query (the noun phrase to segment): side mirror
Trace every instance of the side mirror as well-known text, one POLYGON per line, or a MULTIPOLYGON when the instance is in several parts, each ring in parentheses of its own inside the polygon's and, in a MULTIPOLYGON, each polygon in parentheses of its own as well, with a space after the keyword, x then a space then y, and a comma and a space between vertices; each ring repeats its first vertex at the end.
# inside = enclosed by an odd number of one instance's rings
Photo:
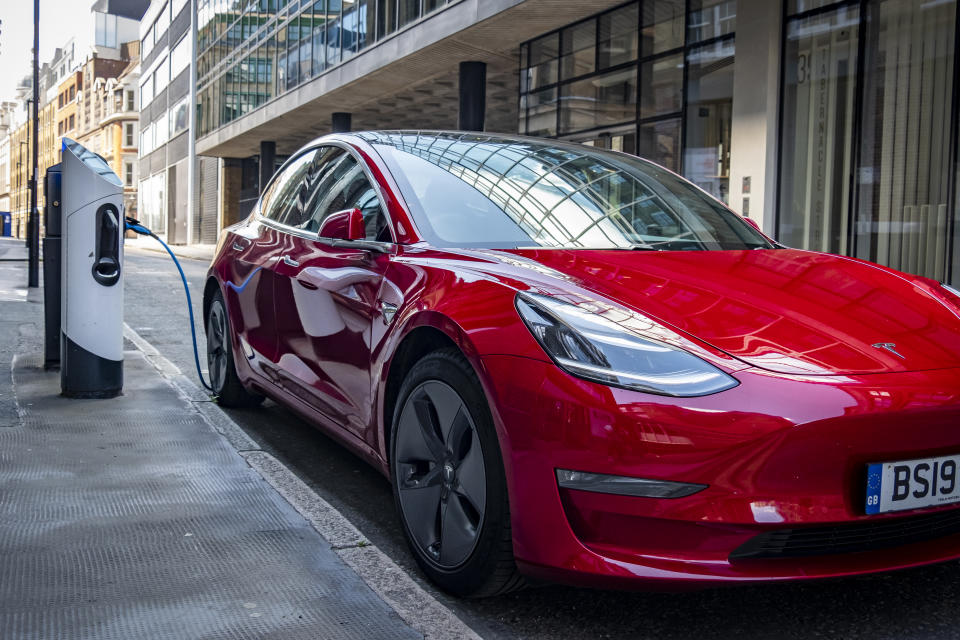
POLYGON ((359 208, 354 208, 336 212, 327 216, 321 225, 317 235, 322 239, 328 239, 352 241, 363 240, 366 235, 362 212, 359 208))
POLYGON ((757 230, 758 232, 763 233, 762 230, 757 222, 751 218, 746 216, 742 216, 743 219, 749 224, 757 230))

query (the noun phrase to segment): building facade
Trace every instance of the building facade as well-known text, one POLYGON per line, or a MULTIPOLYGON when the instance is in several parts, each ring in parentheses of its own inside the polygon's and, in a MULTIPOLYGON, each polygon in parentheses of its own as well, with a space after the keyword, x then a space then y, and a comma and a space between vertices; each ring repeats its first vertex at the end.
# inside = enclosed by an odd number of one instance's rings
POLYGON ((83 88, 83 73, 78 70, 67 75, 66 79, 57 86, 57 105, 56 110, 57 132, 58 138, 66 137, 72 139, 77 139, 78 117, 78 104, 83 88))
MULTIPOLYGON (((25 238, 27 233, 28 215, 30 203, 29 181, 31 173, 33 147, 34 143, 29 118, 24 117, 21 124, 14 129, 9 137, 11 206, 13 235, 25 238)), ((38 175, 43 176, 49 167, 60 161, 60 150, 56 133, 57 105, 56 100, 51 100, 42 106, 39 112, 38 175)), ((37 204, 40 215, 40 226, 43 227, 44 188, 43 179, 38 179, 37 204)))
MULTIPOLYGON (((43 177, 49 167, 59 162, 63 137, 78 138, 97 128, 111 107, 103 99, 104 86, 96 83, 115 79, 129 67, 132 52, 139 50, 139 21, 150 0, 95 0, 84 24, 79 25, 74 36, 56 50, 52 59, 42 64, 39 70, 39 83, 38 208, 42 234, 44 205, 43 177), (93 98, 99 94, 99 103, 93 98)), ((26 233, 30 202, 29 189, 32 161, 31 118, 33 114, 32 76, 25 76, 19 84, 13 103, 10 132, 5 141, 9 162, 8 181, 10 185, 10 209, 13 214, 13 233, 22 238, 26 233)), ((132 145, 120 150, 128 162, 135 151, 132 145)), ((124 161, 121 157, 113 169, 123 169, 124 161)), ((136 120, 135 109, 128 109, 129 119, 136 120)), ((134 191, 132 185, 128 194, 132 204, 134 191)))
POLYGON ((141 39, 140 110, 139 183, 140 219, 149 228, 176 244, 215 240, 218 228, 216 197, 218 193, 219 159, 207 158, 198 162, 198 183, 206 184, 212 175, 213 187, 207 190, 215 203, 213 208, 197 206, 192 224, 188 226, 187 216, 189 164, 190 67, 193 50, 190 34, 190 0, 154 0, 141 21, 141 39), (206 229, 207 233, 201 237, 200 229, 206 229))
POLYGON ((0 102, 0 212, 11 212, 10 165, 10 136, 13 120, 13 113, 16 108, 16 104, 12 102, 0 102))
POLYGON ((958 121, 960 117, 960 21, 955 0, 621 0, 574 3, 551 0, 256 0, 244 3, 197 0, 197 153, 220 159, 219 180, 202 183, 204 197, 216 184, 221 226, 244 216, 277 163, 304 143, 349 121, 353 128, 457 128, 464 63, 480 63, 485 79, 484 131, 552 137, 637 154, 667 166, 754 220, 786 245, 860 257, 955 284, 960 283, 960 246, 956 241, 958 210, 958 121))
POLYGON ((75 139, 89 149, 99 154, 124 183, 124 204, 129 216, 138 212, 136 189, 139 114, 136 103, 139 81, 139 40, 121 45, 122 55, 120 60, 89 59, 83 66, 81 73, 85 87, 80 105, 80 117, 75 139))

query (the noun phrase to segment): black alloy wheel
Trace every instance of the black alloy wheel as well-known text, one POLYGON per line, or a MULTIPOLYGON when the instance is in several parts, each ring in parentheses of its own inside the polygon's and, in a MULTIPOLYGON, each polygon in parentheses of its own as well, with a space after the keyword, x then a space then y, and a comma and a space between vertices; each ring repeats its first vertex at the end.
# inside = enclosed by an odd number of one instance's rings
POLYGON ((228 407, 251 407, 259 405, 264 400, 263 396, 249 392, 245 389, 237 376, 231 343, 230 325, 222 295, 218 290, 211 301, 206 320, 208 376, 212 391, 217 397, 219 403, 228 407))
POLYGON ((223 389, 226 378, 227 368, 227 333, 225 311, 222 304, 216 302, 211 307, 207 324, 207 354, 209 382, 215 391, 223 389))
POLYGON ((450 349, 428 354, 410 370, 401 388, 391 434, 391 474, 396 502, 410 547, 419 565, 429 577, 443 589, 460 596, 479 597, 497 595, 523 586, 513 558, 507 491, 499 445, 485 396, 472 368, 459 351, 450 349))
POLYGON ((410 523, 414 541, 439 567, 452 568, 463 563, 476 546, 486 507, 486 476, 483 455, 472 417, 462 398, 445 382, 430 380, 420 384, 409 396, 400 417, 397 432, 397 487, 402 508, 410 523))

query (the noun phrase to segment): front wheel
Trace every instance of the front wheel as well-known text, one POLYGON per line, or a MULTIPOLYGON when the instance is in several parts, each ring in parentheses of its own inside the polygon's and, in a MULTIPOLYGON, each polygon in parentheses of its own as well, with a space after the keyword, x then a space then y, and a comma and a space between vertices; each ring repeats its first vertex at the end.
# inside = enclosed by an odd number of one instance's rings
POLYGON ((473 369, 459 351, 451 349, 431 353, 415 364, 402 385, 391 431, 391 474, 395 500, 409 545, 421 569, 441 588, 458 596, 483 597, 502 594, 523 586, 513 558, 509 510, 502 459, 488 403, 473 369))
POLYGON ((234 361, 229 321, 222 295, 218 290, 211 302, 206 320, 208 375, 213 392, 217 397, 218 403, 227 407, 254 407, 263 402, 263 397, 249 392, 244 388, 237 375, 234 361))

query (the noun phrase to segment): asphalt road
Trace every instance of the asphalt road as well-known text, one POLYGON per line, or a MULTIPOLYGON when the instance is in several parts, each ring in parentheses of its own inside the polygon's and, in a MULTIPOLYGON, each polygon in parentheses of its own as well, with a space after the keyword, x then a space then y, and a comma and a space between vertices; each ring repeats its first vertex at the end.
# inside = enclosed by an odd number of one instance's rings
MULTIPOLYGON (((911 638, 960 638, 960 562, 893 573, 838 580, 716 589, 685 593, 607 592, 552 586, 533 588, 498 598, 480 601, 460 601, 449 598, 431 588, 419 574, 403 540, 387 481, 378 473, 316 429, 270 401, 255 410, 226 410, 249 435, 296 473, 321 496, 341 511, 373 542, 485 638, 520 638, 536 640, 567 638, 641 638, 674 639, 705 638, 863 638, 871 640, 911 638)), ((184 295, 177 272, 167 256, 130 251, 126 256, 125 321, 189 375, 194 370, 184 295)), ((182 262, 193 292, 198 324, 206 263, 187 259, 182 262)), ((201 355, 205 346, 200 328, 201 355)))

